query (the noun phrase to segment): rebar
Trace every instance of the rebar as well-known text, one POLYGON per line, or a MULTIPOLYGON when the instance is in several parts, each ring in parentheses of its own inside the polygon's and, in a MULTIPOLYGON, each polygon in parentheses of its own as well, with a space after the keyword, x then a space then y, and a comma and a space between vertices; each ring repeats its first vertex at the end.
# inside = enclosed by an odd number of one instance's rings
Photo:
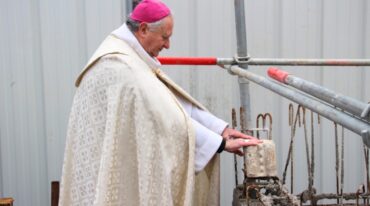
POLYGON ((314 184, 314 178, 315 156, 315 146, 314 142, 315 138, 314 125, 314 114, 312 110, 311 113, 311 167, 310 176, 311 174, 310 188, 312 188, 314 184))
POLYGON ((343 193, 344 179, 344 128, 345 127, 341 126, 342 130, 341 143, 341 164, 340 162, 341 168, 341 177, 340 188, 341 200, 340 204, 343 205, 343 195, 342 197, 343 193))
POLYGON ((266 122, 266 118, 268 117, 269 121, 269 130, 268 139, 271 140, 272 140, 272 117, 270 113, 265 113, 264 118, 266 122))
MULTIPOLYGON (((367 183, 366 181, 367 189, 368 194, 370 191, 370 185, 369 170, 369 148, 366 148, 364 144, 365 159, 366 171, 366 177, 367 183)), ((367 136, 365 135, 369 136, 369 134, 365 134, 365 133, 362 135, 367 136)), ((370 104, 370 101, 367 103, 370 104)))
MULTIPOLYGON (((262 128, 268 131, 267 139, 272 140, 272 117, 270 113, 267 113, 263 114, 258 114, 256 120, 256 126, 257 128, 261 128, 259 122, 260 124, 260 119, 262 122, 262 128), (267 120, 267 117, 269 121, 269 125, 268 130, 266 125, 267 120)), ((257 130, 256 133, 258 139, 260 138, 259 135, 259 130, 257 130)))
MULTIPOLYGON (((239 186, 238 185, 238 175, 237 160, 236 154, 232 155, 234 156, 234 165, 235 181, 235 187, 239 186)), ((236 112, 234 108, 232 108, 232 127, 234 130, 237 126, 236 112)))
MULTIPOLYGON (((336 179, 336 192, 338 196, 339 194, 339 153, 338 146, 339 148, 338 143, 338 133, 337 124, 336 122, 332 122, 334 123, 334 128, 335 144, 335 163, 336 179)), ((337 198, 337 204, 339 204, 339 198, 337 198)))
POLYGON ((290 150, 288 155, 287 164, 289 161, 289 155, 292 155, 290 156, 291 168, 291 193, 294 193, 294 140, 296 127, 297 123, 297 118, 299 123, 300 122, 299 111, 300 110, 297 110, 297 114, 295 118, 294 125, 291 126, 291 150, 290 150))
MULTIPOLYGON (((293 137, 292 134, 293 134, 292 130, 294 114, 294 109, 292 104, 290 102, 289 106, 289 110, 288 121, 289 121, 288 123, 291 129, 291 137, 289 147, 288 154, 286 162, 284 169, 282 183, 284 186, 286 182, 287 167, 288 169, 291 154, 292 150, 293 141, 293 137)), ((292 188, 291 189, 292 191, 292 188)))
MULTIPOLYGON (((308 181, 308 190, 311 197, 312 194, 312 184, 311 186, 312 179, 311 170, 310 155, 308 139, 307 131, 306 116, 305 108, 300 105, 298 107, 298 111, 301 107, 302 113, 302 123, 304 131, 305 144, 306 154, 307 167, 308 181)), ((312 204, 312 201, 311 202, 312 204)))
MULTIPOLYGON (((365 161, 367 177, 366 175, 367 182, 366 184, 367 186, 367 192, 369 192, 369 165, 369 152, 368 147, 366 152, 365 150, 365 161)), ((364 139, 369 137, 369 135, 365 130, 362 135, 364 139)), ((364 204, 365 202, 367 206, 369 204, 369 200, 367 197, 365 200, 364 198, 364 204)))
POLYGON ((286 162, 285 167, 283 174, 283 178, 282 183, 284 186, 286 179, 287 169, 289 165, 289 160, 291 163, 291 193, 295 192, 294 191, 294 153, 294 140, 297 122, 300 126, 300 111, 298 108, 295 118, 294 122, 293 124, 294 114, 294 108, 292 104, 289 104, 289 126, 291 126, 291 139, 290 141, 288 154, 286 162))
MULTIPOLYGON (((262 121, 262 128, 265 128, 265 122, 263 114, 258 114, 256 118, 256 128, 260 128, 260 127, 259 123, 261 118, 262 121)), ((260 139, 259 132, 257 129, 256 133, 256 137, 259 139, 260 139)))

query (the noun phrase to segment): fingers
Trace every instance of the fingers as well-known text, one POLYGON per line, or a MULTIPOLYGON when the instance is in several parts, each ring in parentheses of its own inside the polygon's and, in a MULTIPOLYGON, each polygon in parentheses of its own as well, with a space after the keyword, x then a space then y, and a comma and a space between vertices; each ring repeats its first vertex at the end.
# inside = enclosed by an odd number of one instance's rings
POLYGON ((231 130, 233 131, 230 131, 229 135, 232 137, 236 138, 249 139, 256 139, 255 137, 244 134, 236 130, 231 130))
POLYGON ((245 139, 240 138, 236 139, 230 139, 226 141, 225 149, 226 151, 240 155, 241 155, 245 154, 239 149, 243 148, 241 147, 254 146, 262 142, 261 140, 255 139, 245 139))
POLYGON ((243 156, 244 154, 245 153, 240 150, 236 150, 235 152, 232 152, 238 155, 239 156, 243 156))
POLYGON ((263 143, 263 140, 262 140, 255 138, 256 139, 251 139, 248 141, 252 144, 256 144, 254 145, 258 144, 263 143))
POLYGON ((242 139, 257 139, 256 137, 250 136, 243 133, 237 130, 229 128, 225 128, 225 129, 222 134, 221 136, 226 139, 234 138, 235 139, 241 138, 242 139))
POLYGON ((246 135, 247 136, 251 138, 235 138, 229 139, 226 141, 225 150, 231 153, 233 153, 239 156, 243 156, 244 154, 244 153, 241 149, 241 148, 251 146, 255 146, 261 143, 263 143, 263 141, 258 139, 257 138, 246 135))
POLYGON ((251 136, 244 134, 236 130, 232 130, 234 131, 230 132, 230 136, 237 138, 244 138, 248 139, 249 138, 253 138, 251 136))
POLYGON ((263 142, 262 140, 256 139, 236 139, 234 140, 238 140, 240 145, 243 146, 254 146, 263 142))

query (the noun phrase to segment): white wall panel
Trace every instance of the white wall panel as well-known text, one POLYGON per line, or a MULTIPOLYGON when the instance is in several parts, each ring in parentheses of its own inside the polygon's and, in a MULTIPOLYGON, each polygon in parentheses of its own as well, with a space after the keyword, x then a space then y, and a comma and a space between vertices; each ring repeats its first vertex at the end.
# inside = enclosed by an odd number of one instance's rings
MULTIPOLYGON (((96 0, 84 1, 14 0, 16 1, 1 1, 0 14, 0 172, 0 196, 13 196, 16 200, 16 205, 49 205, 49 181, 60 179, 64 148, 65 135, 70 107, 75 89, 73 84, 76 77, 88 59, 108 33, 120 25, 125 20, 125 1, 121 0, 100 1, 96 0)), ((274 0, 245 1, 246 10, 248 53, 253 57, 290 58, 370 58, 370 3, 365 0, 274 0)), ((234 2, 223 0, 201 0, 176 1, 164 0, 172 8, 175 18, 175 27, 170 50, 164 51, 162 55, 175 56, 206 56, 233 57, 236 52, 236 39, 234 17, 234 2)), ((230 122, 231 108, 239 108, 239 91, 237 79, 218 67, 168 66, 163 69, 178 83, 207 106, 212 112, 230 122)), ((370 101, 370 71, 368 67, 280 67, 300 77, 361 100, 365 102, 370 101)), ((277 147, 280 175, 284 167, 290 138, 290 130, 288 126, 288 107, 289 101, 251 82, 252 123, 258 113, 270 112, 273 116, 273 134, 277 147)), ((319 128, 315 128, 316 140, 316 162, 315 185, 319 192, 335 192, 335 167, 334 132, 333 123, 323 120, 319 128)), ((364 169, 361 139, 353 133, 345 131, 345 192, 355 191, 358 185, 363 182, 364 169)), ((303 128, 297 128, 295 159, 295 192, 300 192, 307 187, 303 128)), ((222 154, 221 189, 221 205, 231 205, 234 183, 233 156, 229 154, 222 154)), ((250 70, 266 77, 267 66, 252 66, 250 70)))
POLYGON ((43 193, 47 191, 44 178, 46 174, 46 170, 45 158, 46 160, 43 120, 42 80, 40 74, 41 70, 40 63, 38 22, 37 9, 37 2, 30 2, 11 1, 3 3, 6 5, 1 6, 2 20, 7 27, 2 27, 1 37, 4 48, 2 48, 2 62, 1 75, 3 83, 1 89, 2 93, 1 108, 1 133, 2 185, 2 195, 11 196, 19 200, 19 204, 25 205, 26 201, 33 205, 44 205, 47 201, 43 197, 43 193), (29 188, 33 188, 32 192, 29 188))
POLYGON ((95 7, 86 5, 90 1, 2 1, 1 12, 1 84, 0 93, 2 97, 0 102, 1 120, 0 134, 1 156, 0 173, 1 177, 0 196, 12 196, 16 201, 16 205, 48 205, 50 200, 50 181, 60 179, 64 148, 65 135, 70 107, 74 93, 74 80, 92 52, 88 53, 89 47, 97 46, 102 38, 122 22, 122 10, 124 6, 121 1, 115 1, 95 2, 95 7), (92 39, 93 43, 87 42, 92 39))

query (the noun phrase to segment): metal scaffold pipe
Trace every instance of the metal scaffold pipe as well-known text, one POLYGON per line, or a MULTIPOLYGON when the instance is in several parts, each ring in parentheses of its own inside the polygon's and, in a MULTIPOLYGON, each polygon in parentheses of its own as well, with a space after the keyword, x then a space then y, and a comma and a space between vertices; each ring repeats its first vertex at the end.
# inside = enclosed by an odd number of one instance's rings
POLYGON ((217 65, 217 58, 213 57, 158 57, 157 59, 164 65, 217 65))
POLYGON ((272 78, 280 82, 284 83, 307 93, 313 96, 331 104, 335 106, 351 113, 357 116, 368 120, 368 116, 370 109, 370 105, 362 102, 358 100, 335 92, 331 90, 311 82, 305 80, 290 74, 288 72, 281 70, 277 68, 269 68, 268 75, 272 78))
POLYGON ((370 66, 370 59, 281 59, 255 58, 250 58, 247 62, 248 65, 271 65, 290 66, 370 66))
MULTIPOLYGON (((247 56, 248 52, 247 51, 247 38, 246 33, 245 10, 245 3, 244 5, 245 0, 234 0, 235 18, 236 33, 237 47, 237 56, 247 56)), ((239 84, 240 100, 241 107, 244 108, 242 115, 245 117, 245 122, 243 126, 247 128, 251 127, 251 112, 249 82, 247 79, 239 78, 238 80, 239 84)), ((239 64, 240 67, 244 69, 248 69, 248 64, 239 64)))
POLYGON ((162 64, 167 65, 221 65, 231 65, 236 64, 242 67, 250 65, 257 66, 264 66, 268 65, 273 66, 273 65, 288 66, 370 66, 370 59, 290 59, 256 58, 242 57, 228 58, 206 57, 158 57, 158 59, 162 64))
POLYGON ((241 68, 237 66, 233 66, 230 68, 230 72, 247 79, 274 92, 291 100, 329 119, 337 123, 359 135, 363 138, 363 142, 370 148, 370 139, 369 134, 370 128, 370 124, 365 122, 346 113, 340 111, 311 97, 280 84, 261 76, 252 73, 241 68))

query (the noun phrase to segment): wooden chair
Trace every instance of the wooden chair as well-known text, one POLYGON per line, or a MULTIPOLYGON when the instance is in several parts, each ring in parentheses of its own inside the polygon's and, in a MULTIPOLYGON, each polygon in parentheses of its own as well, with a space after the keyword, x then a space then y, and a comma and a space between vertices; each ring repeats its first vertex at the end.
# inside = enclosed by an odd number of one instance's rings
MULTIPOLYGON (((51 206, 58 206, 59 196, 59 181, 52 181, 51 184, 51 206)), ((13 206, 14 199, 12 198, 0 198, 0 206, 13 206)))
POLYGON ((12 198, 0 198, 0 206, 13 206, 14 199, 12 198))
POLYGON ((51 184, 51 206, 58 206, 59 196, 59 181, 52 181, 51 184))

